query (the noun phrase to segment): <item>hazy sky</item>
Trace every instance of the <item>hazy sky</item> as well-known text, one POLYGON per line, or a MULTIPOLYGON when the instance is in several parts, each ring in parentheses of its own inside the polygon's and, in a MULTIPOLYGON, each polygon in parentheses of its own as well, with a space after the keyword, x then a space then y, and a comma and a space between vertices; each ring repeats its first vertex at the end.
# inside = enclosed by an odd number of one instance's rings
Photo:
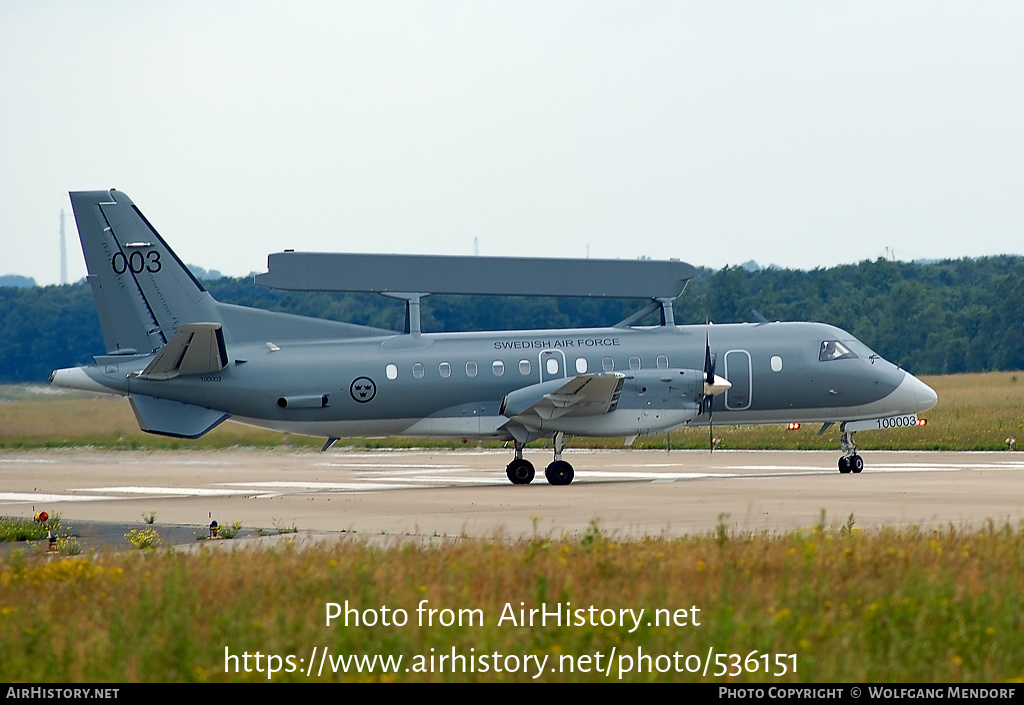
POLYGON ((890 248, 900 260, 1024 253, 1024 2, 798 2, 491 1, 439 2, 92 2, 0 0, 0 271, 57 283, 59 211, 66 208, 70 280, 85 274, 66 191, 116 188, 127 192, 183 260, 235 276, 265 270, 267 253, 283 250, 472 254, 474 236, 483 255, 676 259, 714 268, 750 260, 804 269, 877 258, 890 248))

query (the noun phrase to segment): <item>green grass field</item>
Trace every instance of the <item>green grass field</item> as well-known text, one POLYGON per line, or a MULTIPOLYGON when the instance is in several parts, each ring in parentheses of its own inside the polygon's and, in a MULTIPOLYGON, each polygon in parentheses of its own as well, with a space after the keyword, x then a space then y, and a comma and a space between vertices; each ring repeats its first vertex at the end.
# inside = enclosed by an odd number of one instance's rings
MULTIPOLYGON (((238 446, 276 446, 319 447, 325 439, 284 435, 227 422, 198 440, 173 439, 140 432, 129 404, 122 398, 77 394, 61 395, 32 393, 21 387, 0 387, 0 399, 10 400, 0 404, 0 448, 27 448, 81 446, 137 449, 178 448, 218 448, 238 446)), ((1024 439, 1024 373, 997 372, 980 374, 922 377, 939 394, 938 406, 923 415, 929 424, 918 429, 858 433, 857 442, 862 449, 975 450, 1004 450, 1008 436, 1024 439)), ((716 426, 715 433, 726 449, 833 449, 838 447, 838 431, 835 427, 818 437, 819 425, 806 425, 792 432, 781 424, 766 426, 716 426)), ((638 438, 634 448, 664 448, 668 439, 674 448, 707 448, 707 428, 675 430, 672 434, 638 438)), ((387 438, 379 439, 343 439, 339 445, 355 447, 463 447, 461 441, 436 441, 421 439, 387 438)), ((622 447, 622 439, 578 438, 570 440, 570 447, 622 447)))
POLYGON ((0 680, 33 682, 320 681, 531 681, 542 663, 538 681, 698 681, 787 683, 802 682, 1018 682, 1024 680, 1021 582, 1024 578, 1024 532, 1020 527, 991 526, 975 533, 907 530, 862 532, 849 524, 828 527, 823 520, 803 531, 780 535, 728 535, 724 527, 705 537, 618 542, 594 525, 580 540, 541 538, 518 542, 463 540, 437 547, 407 544, 384 549, 357 542, 298 549, 217 551, 186 555, 161 549, 67 559, 8 554, 0 563, 0 680), (334 658, 353 655, 403 658, 398 670, 349 664, 350 672, 305 673, 314 647, 334 658), (573 611, 571 623, 519 624, 520 609, 556 609, 573 611), (343 616, 326 626, 327 602, 356 610, 346 627, 343 616), (225 655, 252 655, 249 672, 225 655), (438 661, 441 654, 477 657, 475 661, 438 661), (278 655, 277 672, 268 678, 267 655, 278 655), (256 670, 255 653, 263 654, 262 670, 256 670), (494 672, 495 653, 504 670, 494 672))

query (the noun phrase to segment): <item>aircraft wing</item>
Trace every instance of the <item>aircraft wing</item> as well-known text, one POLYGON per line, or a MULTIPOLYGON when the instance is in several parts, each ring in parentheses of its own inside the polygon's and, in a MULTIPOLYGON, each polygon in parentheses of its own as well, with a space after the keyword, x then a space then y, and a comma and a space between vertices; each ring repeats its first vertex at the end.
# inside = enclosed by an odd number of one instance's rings
POLYGON ((558 379, 529 386, 509 393, 502 402, 501 413, 509 418, 535 415, 545 420, 551 420, 566 416, 594 416, 613 412, 617 404, 626 375, 620 373, 605 374, 583 374, 567 379, 558 379))
POLYGON ((221 323, 191 323, 181 325, 173 336, 139 376, 143 379, 154 380, 167 380, 182 375, 209 373, 218 371, 224 368, 228 362, 222 327, 221 323))

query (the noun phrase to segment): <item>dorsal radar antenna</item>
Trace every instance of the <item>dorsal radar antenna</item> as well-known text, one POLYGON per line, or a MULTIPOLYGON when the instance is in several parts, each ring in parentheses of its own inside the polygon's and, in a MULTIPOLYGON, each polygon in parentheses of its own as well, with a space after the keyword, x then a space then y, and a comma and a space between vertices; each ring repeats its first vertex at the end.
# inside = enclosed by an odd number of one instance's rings
POLYGON ((268 256, 268 272, 256 275, 255 283, 268 288, 303 291, 334 291, 378 293, 406 301, 406 332, 419 333, 419 299, 429 294, 505 296, 589 297, 647 299, 652 301, 639 317, 632 316, 618 325, 628 327, 653 311, 660 311, 662 326, 674 326, 672 304, 697 272, 692 265, 676 260, 630 260, 439 256, 296 252, 288 250, 268 256))

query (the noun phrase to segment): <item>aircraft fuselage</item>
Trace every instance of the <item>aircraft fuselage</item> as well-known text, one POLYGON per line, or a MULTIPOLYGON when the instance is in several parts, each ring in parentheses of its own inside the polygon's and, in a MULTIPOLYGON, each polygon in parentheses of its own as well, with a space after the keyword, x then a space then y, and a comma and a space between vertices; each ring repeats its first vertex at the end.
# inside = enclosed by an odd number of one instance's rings
MULTIPOLYGON (((249 342, 228 346, 231 364, 217 372, 156 381, 135 377, 153 357, 104 357, 99 365, 86 369, 95 383, 118 393, 143 395, 220 410, 243 422, 282 431, 322 436, 390 435, 509 438, 499 403, 511 391, 584 373, 620 373, 626 376, 617 411, 680 411, 645 424, 640 419, 632 435, 662 432, 683 425, 705 424, 708 416, 694 412, 702 379, 705 334, 709 337, 720 372, 733 386, 715 401, 714 422, 724 424, 846 421, 915 413, 934 405, 934 393, 910 374, 879 357, 819 360, 819 346, 826 340, 855 340, 848 332, 820 323, 770 323, 621 329, 615 328, 396 335, 371 339, 249 342)), ((606 433, 589 429, 586 435, 621 435, 629 429, 612 428, 606 433)))

